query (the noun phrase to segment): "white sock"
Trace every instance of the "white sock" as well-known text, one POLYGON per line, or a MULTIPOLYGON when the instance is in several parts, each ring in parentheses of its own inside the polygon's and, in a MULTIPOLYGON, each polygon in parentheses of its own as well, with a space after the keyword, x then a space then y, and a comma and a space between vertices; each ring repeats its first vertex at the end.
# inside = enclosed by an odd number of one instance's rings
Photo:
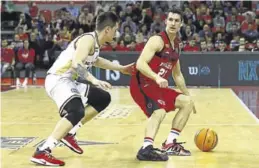
POLYGON ((166 144, 172 143, 174 139, 177 139, 178 135, 179 137, 180 132, 181 131, 173 128, 172 128, 169 134, 167 139, 166 144))
POLYGON ((146 137, 144 138, 143 149, 150 145, 153 145, 153 141, 155 141, 153 139, 149 137, 146 137))
POLYGON ((18 78, 16 78, 16 84, 20 84, 20 79, 18 78))
POLYGON ((48 148, 51 150, 52 149, 58 144, 58 141, 51 136, 50 136, 43 145, 43 146, 38 149, 42 151, 48 148))
POLYGON ((77 131, 78 129, 82 127, 82 125, 81 121, 79 122, 78 123, 78 124, 73 127, 69 132, 69 134, 70 134, 74 135, 77 131))

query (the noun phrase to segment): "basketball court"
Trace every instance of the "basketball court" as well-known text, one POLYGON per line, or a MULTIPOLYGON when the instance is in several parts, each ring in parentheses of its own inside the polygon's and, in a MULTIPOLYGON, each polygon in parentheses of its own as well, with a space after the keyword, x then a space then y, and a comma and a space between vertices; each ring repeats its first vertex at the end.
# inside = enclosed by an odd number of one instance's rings
MULTIPOLYGON (((61 145, 53 150, 53 153, 57 158, 64 159, 67 168, 158 168, 259 168, 259 121, 242 102, 231 89, 225 88, 220 89, 214 88, 198 88, 190 89, 191 93, 194 97, 198 114, 192 114, 186 127, 180 136, 179 141, 186 141, 185 147, 192 152, 192 156, 188 157, 173 156, 166 162, 139 162, 135 157, 138 150, 143 142, 144 127, 146 123, 146 118, 130 97, 129 88, 115 88, 110 91, 112 96, 112 103, 106 111, 80 129, 77 136, 84 151, 83 155, 78 155, 61 145), (210 128, 216 131, 218 135, 219 141, 217 146, 213 152, 202 152, 195 146, 194 139, 195 133, 202 128, 210 128)), ((2 92, 2 99, 1 136, 2 146, 1 151, 2 168, 24 168, 41 167, 31 163, 29 160, 36 147, 44 142, 44 140, 51 132, 59 118, 57 108, 53 101, 48 97, 43 88, 32 88, 22 89, 2 92)), ((155 140, 155 147, 161 147, 161 143, 165 140, 170 130, 171 121, 175 113, 169 113, 166 117, 155 140)))

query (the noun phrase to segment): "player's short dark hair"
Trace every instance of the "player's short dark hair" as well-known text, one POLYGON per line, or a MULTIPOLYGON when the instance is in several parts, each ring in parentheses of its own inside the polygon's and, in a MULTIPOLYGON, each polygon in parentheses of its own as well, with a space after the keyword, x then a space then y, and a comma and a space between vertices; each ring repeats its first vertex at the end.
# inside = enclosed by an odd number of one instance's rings
POLYGON ((115 26, 118 21, 119 23, 119 19, 117 15, 112 12, 101 12, 103 13, 99 13, 101 14, 97 16, 96 23, 96 29, 97 31, 101 31, 106 27, 108 26, 113 27, 115 26))
POLYGON ((173 8, 169 9, 167 17, 168 17, 169 13, 172 12, 170 13, 175 13, 180 15, 181 20, 183 20, 182 16, 182 12, 181 9, 175 6, 173 8))

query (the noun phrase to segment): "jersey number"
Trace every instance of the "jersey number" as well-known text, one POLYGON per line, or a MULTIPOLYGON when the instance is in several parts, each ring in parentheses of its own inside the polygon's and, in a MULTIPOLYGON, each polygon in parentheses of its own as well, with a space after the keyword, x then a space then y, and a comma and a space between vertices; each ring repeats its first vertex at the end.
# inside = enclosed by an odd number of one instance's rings
POLYGON ((163 68, 161 68, 158 73, 159 76, 163 77, 167 72, 167 70, 163 68))

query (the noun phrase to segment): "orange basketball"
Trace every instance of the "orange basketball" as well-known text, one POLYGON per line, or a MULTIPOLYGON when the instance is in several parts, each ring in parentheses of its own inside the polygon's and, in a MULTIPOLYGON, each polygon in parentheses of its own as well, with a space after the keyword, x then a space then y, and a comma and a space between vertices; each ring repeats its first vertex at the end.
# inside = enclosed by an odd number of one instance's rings
POLYGON ((218 142, 218 137, 216 132, 211 129, 208 128, 204 128, 202 129, 196 133, 195 138, 194 140, 196 145, 201 151, 206 152, 210 151, 215 148, 218 142))

